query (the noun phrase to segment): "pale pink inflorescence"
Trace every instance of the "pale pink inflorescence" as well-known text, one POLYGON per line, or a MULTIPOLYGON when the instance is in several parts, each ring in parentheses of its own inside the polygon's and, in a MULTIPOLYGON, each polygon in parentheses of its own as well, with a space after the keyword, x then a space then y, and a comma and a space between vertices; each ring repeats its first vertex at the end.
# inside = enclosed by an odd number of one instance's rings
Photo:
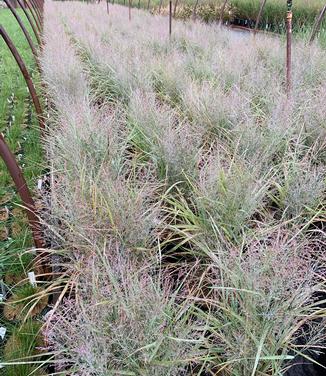
POLYGON ((42 56, 42 67, 52 107, 47 147, 53 179, 52 202, 53 226, 65 252, 65 266, 71 276, 73 292, 47 320, 45 334, 51 349, 57 352, 58 371, 70 366, 73 375, 105 375, 109 374, 158 375, 216 374, 221 368, 235 376, 255 374, 278 375, 283 372, 298 340, 303 337, 304 321, 312 329, 305 337, 305 346, 313 351, 322 343, 324 319, 312 320, 318 309, 315 295, 324 291, 321 252, 325 235, 319 221, 325 208, 325 111, 326 53, 316 44, 309 48, 301 41, 293 45, 293 91, 290 101, 286 96, 284 82, 284 43, 273 37, 241 34, 198 22, 173 22, 173 37, 168 37, 168 18, 133 9, 130 23, 127 8, 110 4, 110 14, 106 14, 106 4, 47 2, 45 16, 45 44, 42 56))

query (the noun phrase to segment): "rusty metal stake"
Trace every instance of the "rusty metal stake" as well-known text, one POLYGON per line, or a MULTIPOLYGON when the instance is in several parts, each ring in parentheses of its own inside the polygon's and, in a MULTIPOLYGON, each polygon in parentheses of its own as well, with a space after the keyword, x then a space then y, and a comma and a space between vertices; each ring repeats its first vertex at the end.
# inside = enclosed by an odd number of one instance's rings
POLYGON ((178 0, 175 0, 174 8, 173 13, 174 18, 176 15, 177 8, 178 4, 178 0))
POLYGON ((28 71, 24 62, 15 46, 3 27, 0 24, 0 34, 4 40, 10 50, 16 61, 25 80, 31 96, 33 101, 34 106, 37 114, 38 120, 42 135, 44 131, 45 127, 43 112, 41 106, 35 87, 28 71))
POLYGON ((261 17, 263 13, 263 10, 266 4, 266 1, 268 0, 261 0, 260 8, 259 11, 256 21, 254 30, 254 34, 258 33, 257 32, 261 17))
POLYGON ((291 65, 292 55, 292 0, 287 0, 287 5, 288 9, 287 12, 286 25, 287 31, 286 62, 286 91, 288 98, 289 96, 291 91, 292 85, 291 65))
POLYGON ((9 172, 14 182, 18 192, 25 206, 28 219, 32 232, 35 247, 40 249, 44 247, 45 244, 43 240, 42 234, 41 227, 37 214, 34 202, 32 198, 21 170, 13 154, 6 143, 4 137, 0 133, 0 155, 8 169, 9 172))
POLYGON ((228 0, 225 0, 222 6, 221 11, 220 18, 219 22, 221 26, 223 23, 224 15, 227 3, 228 0))
POLYGON ((316 36, 319 31, 321 24, 326 13, 326 4, 325 4, 316 20, 312 33, 310 39, 309 43, 311 44, 314 40, 316 36))
POLYGON ((172 31, 172 0, 170 0, 169 3, 169 36, 171 39, 172 31))
POLYGON ((37 30, 36 29, 35 25, 31 18, 29 14, 26 10, 24 4, 20 1, 22 0, 17 0, 17 1, 24 13, 26 17, 29 22, 34 33, 36 38, 39 45, 41 44, 41 40, 37 30))
POLYGON ((109 14, 110 13, 109 8, 109 0, 106 0, 106 2, 107 14, 109 14))
POLYGON ((20 17, 16 11, 11 4, 12 3, 8 0, 4 0, 4 1, 16 19, 26 38, 31 49, 37 65, 39 72, 41 72, 41 70, 36 50, 32 40, 20 17))

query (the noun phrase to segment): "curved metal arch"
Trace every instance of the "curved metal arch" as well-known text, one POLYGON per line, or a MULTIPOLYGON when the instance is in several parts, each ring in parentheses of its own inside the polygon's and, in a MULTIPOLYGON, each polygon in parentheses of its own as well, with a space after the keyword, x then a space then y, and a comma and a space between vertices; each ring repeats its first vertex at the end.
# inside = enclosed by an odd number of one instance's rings
POLYGON ((28 188, 26 181, 13 153, 11 151, 4 138, 0 132, 0 155, 4 162, 14 182, 18 192, 22 200, 25 207, 29 223, 32 233, 34 243, 36 248, 44 248, 45 243, 43 239, 40 222, 37 213, 34 201, 28 188))
POLYGON ((37 29, 33 21, 30 16, 30 14, 26 11, 25 7, 22 2, 21 0, 17 0, 17 1, 24 13, 26 17, 29 22, 39 45, 41 44, 41 40, 37 29))
POLYGON ((29 45, 31 49, 37 65, 39 71, 41 71, 40 66, 38 59, 37 52, 33 42, 25 26, 20 17, 16 11, 11 4, 9 0, 4 0, 4 1, 13 15, 16 19, 20 27, 24 34, 29 45))
POLYGON ((10 50, 18 65, 27 85, 29 91, 32 98, 35 109, 38 119, 39 124, 42 134, 43 134, 45 128, 45 124, 44 119, 42 108, 33 82, 24 62, 14 44, 5 30, 1 24, 0 26, 0 35, 4 40, 10 50))
POLYGON ((31 5, 29 2, 30 1, 25 0, 25 3, 33 19, 38 30, 38 32, 40 35, 42 31, 36 15, 35 14, 31 5))

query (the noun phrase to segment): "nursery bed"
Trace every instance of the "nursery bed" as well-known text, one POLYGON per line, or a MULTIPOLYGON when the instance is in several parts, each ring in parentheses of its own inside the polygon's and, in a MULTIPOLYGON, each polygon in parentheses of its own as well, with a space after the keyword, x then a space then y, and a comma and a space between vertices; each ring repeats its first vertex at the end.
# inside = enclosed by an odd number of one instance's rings
POLYGON ((108 16, 105 4, 86 4, 71 2, 47 2, 45 10, 45 45, 42 57, 43 78, 47 86, 52 108, 46 145, 52 178, 52 212, 55 233, 61 240, 61 264, 69 275, 69 293, 47 319, 44 335, 49 350, 56 354, 55 371, 81 375, 123 374, 128 375, 284 375, 288 371, 316 374, 324 341, 325 314, 321 303, 325 289, 323 250, 325 246, 325 143, 326 55, 317 44, 296 43, 293 47, 293 88, 290 97, 285 94, 285 46, 283 41, 262 35, 253 39, 199 22, 174 22, 171 38, 168 32, 168 18, 133 9, 130 22, 127 7, 112 5, 108 16), (310 370, 295 363, 306 361, 310 370))

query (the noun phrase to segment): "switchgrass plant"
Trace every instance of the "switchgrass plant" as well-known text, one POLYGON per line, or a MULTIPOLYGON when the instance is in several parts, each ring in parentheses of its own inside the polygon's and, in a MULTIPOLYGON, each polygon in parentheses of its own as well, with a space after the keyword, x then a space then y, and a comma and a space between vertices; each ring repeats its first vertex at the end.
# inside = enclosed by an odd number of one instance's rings
POLYGON ((45 334, 52 344, 54 351, 61 351, 65 347, 65 353, 62 359, 61 370, 72 364, 72 371, 82 375, 94 374, 98 375, 113 374, 137 375, 141 374, 162 375, 183 375, 189 362, 197 360, 201 352, 198 347, 202 343, 203 329, 191 319, 192 302, 177 303, 177 294, 172 292, 169 283, 169 277, 163 278, 152 276, 151 268, 131 260, 135 257, 127 252, 122 253, 119 244, 110 243, 92 251, 95 253, 87 258, 87 269, 78 279, 76 290, 78 301, 66 300, 51 318, 45 334))
POLYGON ((85 375, 214 375, 284 375, 287 369, 296 367, 297 355, 314 366, 324 345, 324 275, 322 249, 324 245, 325 187, 325 52, 315 44, 309 47, 302 42, 293 44, 293 88, 290 99, 285 95, 284 42, 264 36, 253 38, 200 23, 174 22, 173 36, 169 39, 167 18, 134 10, 129 23, 127 8, 114 5, 107 16, 104 5, 47 3, 42 66, 52 105, 50 129, 46 144, 53 178, 51 211, 57 225, 52 227, 65 249, 62 262, 70 276, 71 292, 63 304, 49 314, 44 332, 50 349, 58 354, 56 361, 57 371, 85 375))

